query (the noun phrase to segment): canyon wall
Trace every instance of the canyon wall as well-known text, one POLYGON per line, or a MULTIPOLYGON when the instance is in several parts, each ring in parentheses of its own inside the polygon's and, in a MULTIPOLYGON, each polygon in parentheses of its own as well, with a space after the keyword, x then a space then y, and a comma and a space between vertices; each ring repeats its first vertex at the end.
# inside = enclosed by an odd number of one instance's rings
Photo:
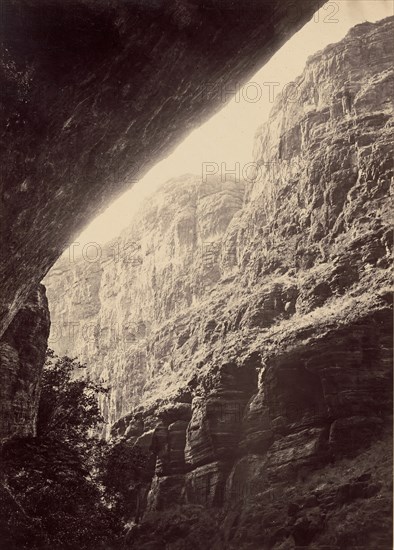
MULTIPOLYGON (((0 120, 1 164, 0 195, 0 338, 29 300, 30 295, 73 238, 114 199, 136 181, 155 163, 169 153, 176 143, 223 106, 227 95, 222 92, 248 80, 321 6, 318 0, 282 0, 233 2, 180 0, 170 3, 160 0, 145 1, 113 0, 2 0, 0 23, 0 120)), ((10 408, 8 391, 0 394, 0 408, 10 408)), ((8 386, 9 363, 5 360, 2 376, 8 386)))
POLYGON ((218 0, 179 0, 175 2, 130 0, 3 0, 0 21, 0 114, 1 122, 0 135, 2 155, 0 186, 0 337, 27 298, 74 237, 113 200, 169 152, 179 141, 223 106, 223 91, 247 81, 321 6, 317 0, 226 1, 218 0))
POLYGON ((271 549, 331 547, 391 548, 391 416, 392 372, 391 215, 389 194, 392 177, 394 71, 392 67, 393 17, 374 24, 366 23, 354 27, 343 40, 310 57, 290 96, 278 96, 268 120, 257 131, 254 150, 254 174, 245 181, 225 178, 220 173, 204 181, 191 175, 167 182, 122 235, 103 250, 99 261, 61 259, 45 280, 53 319, 52 348, 87 360, 90 376, 111 385, 110 397, 102 405, 114 439, 144 452, 142 483, 130 490, 130 502, 138 502, 129 539, 129 548, 271 549))
POLYGON ((49 344, 59 354, 77 355, 80 360, 87 363, 89 375, 112 387, 108 397, 102 397, 103 412, 108 423, 107 428, 126 413, 146 395, 146 385, 161 372, 163 383, 171 389, 176 374, 173 356, 174 348, 179 349, 178 362, 182 357, 182 347, 189 339, 189 310, 201 301, 220 279, 222 274, 218 261, 221 241, 232 219, 242 209, 245 184, 230 178, 223 182, 219 176, 203 183, 201 177, 190 175, 168 181, 157 193, 144 203, 139 214, 121 235, 103 247, 87 243, 75 244, 63 258, 59 260, 45 280, 51 308, 52 328, 49 344))

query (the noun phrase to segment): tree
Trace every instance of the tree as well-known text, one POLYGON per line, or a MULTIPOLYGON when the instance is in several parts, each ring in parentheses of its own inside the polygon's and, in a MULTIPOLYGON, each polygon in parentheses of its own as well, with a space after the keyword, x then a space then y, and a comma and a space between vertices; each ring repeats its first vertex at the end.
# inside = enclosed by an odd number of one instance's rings
POLYGON ((122 440, 110 447, 107 452, 103 463, 102 474, 102 482, 105 489, 105 495, 111 503, 116 514, 126 522, 132 518, 138 523, 142 512, 143 503, 146 499, 147 495, 155 469, 155 458, 152 452, 137 445, 132 444, 126 440, 122 440), (119 472, 123 473, 119 477, 119 472))
POLYGON ((6 550, 37 549, 71 549, 86 550, 102 548, 117 548, 122 527, 115 514, 105 502, 103 489, 99 481, 101 468, 109 446, 96 435, 103 421, 98 406, 98 395, 107 391, 104 387, 80 376, 81 371, 87 367, 68 357, 58 358, 52 350, 48 350, 48 358, 43 371, 37 423, 37 437, 14 438, 5 443, 1 449, 0 524, 0 539, 6 550))

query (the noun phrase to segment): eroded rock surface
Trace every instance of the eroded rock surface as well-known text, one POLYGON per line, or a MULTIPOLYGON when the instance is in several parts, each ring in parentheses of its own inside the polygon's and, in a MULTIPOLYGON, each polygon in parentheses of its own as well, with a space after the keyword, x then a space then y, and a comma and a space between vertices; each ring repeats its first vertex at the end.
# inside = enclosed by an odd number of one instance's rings
MULTIPOLYGON (((58 353, 75 355, 87 362, 92 375, 110 385, 112 390, 108 398, 103 399, 103 411, 110 425, 127 413, 145 395, 146 382, 155 379, 158 370, 163 373, 162 380, 167 386, 167 373, 178 376, 172 357, 174 347, 179 350, 180 360, 183 347, 190 339, 189 311, 195 302, 199 302, 221 277, 221 271, 217 264, 220 241, 234 216, 243 206, 244 183, 230 180, 223 182, 218 177, 204 184, 197 175, 171 180, 142 206, 141 212, 122 235, 105 246, 97 257, 95 248, 91 250, 93 261, 87 256, 76 259, 67 255, 56 264, 45 281, 51 302, 52 330, 49 343, 58 353)), ((207 346, 210 340, 211 326, 204 322, 200 329, 204 331, 207 346)))
POLYGON ((39 387, 42 368, 44 364, 50 325, 48 306, 44 287, 40 284, 37 289, 31 293, 24 306, 20 309, 10 325, 0 340, 0 440, 15 435, 23 436, 34 435, 40 388, 39 387))
POLYGON ((92 321, 96 331, 94 344, 81 337, 62 340, 63 351, 88 359, 87 346, 93 346, 96 360, 89 365, 91 375, 111 383, 113 392, 103 411, 113 422, 112 435, 144 450, 152 465, 139 489, 144 506, 143 522, 130 531, 129 548, 179 548, 246 549, 329 548, 391 548, 391 486, 392 328, 390 183, 393 177, 393 93, 392 40, 394 18, 377 23, 357 25, 340 43, 329 46, 309 59, 303 75, 296 81, 297 100, 279 96, 268 120, 257 132, 254 155, 256 170, 254 182, 227 182, 218 187, 217 179, 208 180, 206 186, 189 176, 167 183, 160 192, 168 196, 163 208, 148 207, 136 224, 147 237, 135 236, 133 223, 117 242, 139 242, 141 257, 132 270, 126 263, 99 264, 99 275, 91 275, 92 266, 82 262, 70 267, 61 262, 46 280, 55 323, 92 321), (131 318, 136 328, 143 322, 150 328, 136 335, 123 349, 109 342, 107 316, 114 310, 120 320, 131 318), (208 256, 202 252, 205 239, 216 243, 208 256), (145 253, 153 242, 157 257, 155 261, 145 253), (228 206, 228 197, 237 197, 230 216, 228 206), (138 352, 147 360, 135 360, 138 352), (123 389, 133 385, 135 393, 123 389))
POLYGON ((305 23, 319 7, 317 0, 272 0, 268 2, 207 0, 201 1, 179 0, 169 3, 164 0, 141 1, 117 0, 74 0, 70 3, 59 0, 3 0, 0 20, 1 140, 2 151, 0 213, 0 335, 5 330, 31 290, 39 283, 73 238, 111 201, 174 147, 176 143, 223 105, 223 91, 245 81, 265 63, 285 41, 305 23))

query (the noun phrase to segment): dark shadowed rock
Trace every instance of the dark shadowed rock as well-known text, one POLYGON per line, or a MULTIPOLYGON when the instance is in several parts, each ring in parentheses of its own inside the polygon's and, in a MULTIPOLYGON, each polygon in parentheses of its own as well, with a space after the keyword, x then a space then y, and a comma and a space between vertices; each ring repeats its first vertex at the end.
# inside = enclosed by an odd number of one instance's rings
POLYGON ((40 284, 37 289, 31 292, 28 299, 18 313, 0 340, 0 439, 16 435, 23 436, 34 435, 40 390, 39 386, 42 368, 45 360, 50 324, 48 306, 44 287, 40 284))

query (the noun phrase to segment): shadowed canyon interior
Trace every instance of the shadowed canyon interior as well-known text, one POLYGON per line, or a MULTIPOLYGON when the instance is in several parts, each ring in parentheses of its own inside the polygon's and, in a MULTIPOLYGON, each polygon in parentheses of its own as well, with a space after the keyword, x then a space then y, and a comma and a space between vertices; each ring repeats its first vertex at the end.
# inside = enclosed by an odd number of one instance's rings
MULTIPOLYGON (((1 165, 0 238, 0 336, 19 312, 30 307, 28 297, 38 292, 43 309, 40 313, 44 330, 45 300, 37 286, 48 270, 83 227, 136 178, 141 176, 193 128, 223 106, 223 89, 230 89, 256 71, 320 7, 314 0, 270 2, 247 1, 242 4, 212 0, 197 2, 182 0, 169 4, 161 0, 146 2, 121 0, 101 1, 76 0, 66 3, 61 0, 4 0, 1 8, 0 27, 1 113, 1 139, 4 161, 1 165)), ((1 437, 31 430, 41 364, 33 356, 41 357, 46 344, 33 338, 28 358, 22 359, 21 340, 11 342, 5 336, 0 408, 2 415, 1 437), (26 361, 37 364, 26 385, 22 373, 26 361)))
MULTIPOLYGON (((64 71, 54 76, 53 59, 38 67, 33 56, 27 63, 21 44, 12 39, 2 68, 19 91, 8 99, 18 103, 18 117, 7 126, 16 145, 5 168, 14 179, 3 180, 3 217, 8 249, 2 269, 16 274, 4 287, 4 332, 1 342, 1 436, 33 433, 40 374, 47 346, 86 362, 90 378, 111 386, 99 403, 107 421, 105 435, 147 452, 143 480, 131 495, 131 521, 138 519, 128 535, 128 548, 157 550, 171 539, 171 548, 252 549, 391 547, 391 467, 392 377, 391 210, 388 198, 393 175, 393 113, 394 79, 392 42, 394 18, 355 26, 342 41, 312 55, 296 82, 298 94, 294 102, 279 95, 266 122, 257 128, 253 152, 254 172, 246 177, 188 174, 169 180, 149 199, 121 235, 106 245, 97 261, 61 257, 43 281, 46 288, 38 283, 72 236, 116 191, 133 162, 146 167, 199 119, 221 105, 198 102, 201 75, 216 80, 245 77, 311 15, 312 2, 300 3, 298 20, 289 25, 285 2, 270 15, 279 19, 266 36, 253 13, 229 34, 223 20, 218 28, 207 23, 207 36, 194 36, 207 12, 180 1, 164 11, 175 30, 147 17, 143 7, 133 4, 144 32, 131 25, 130 6, 112 13, 102 6, 93 12, 81 1, 71 28, 85 25, 92 32, 80 43, 69 36, 71 56, 51 51, 64 71), (91 58, 91 45, 100 22, 115 42, 110 57, 91 58), (48 106, 39 111, 39 91, 27 106, 22 93, 30 78, 47 82, 48 106), (122 74, 121 105, 113 101, 113 84, 122 74), (38 141, 32 143, 27 131, 34 123, 43 128, 38 141), (150 79, 160 70, 162 87, 155 97, 150 79), (31 159, 33 171, 20 177, 24 158, 31 159), (141 54, 154 43, 159 51, 148 60, 141 54), (130 75, 137 74, 146 87, 139 90, 130 75), (138 61, 128 53, 140 45, 138 61), (23 57, 25 73, 15 68, 23 57), (217 45, 214 57, 206 52, 217 45)), ((47 41, 53 36, 44 19, 37 23, 47 41)), ((24 2, 24 9, 34 12, 34 3, 24 2)))
POLYGON ((130 185, 130 180, 141 176, 195 127, 224 105, 221 89, 232 89, 262 66, 286 40, 306 22, 320 6, 316 0, 272 0, 266 1, 246 0, 242 2, 215 0, 196 1, 184 0, 169 3, 164 1, 90 0, 3 0, 0 27, 2 49, 0 63, 2 83, 1 101, 3 162, 1 167, 2 197, 1 203, 0 334, 6 328, 34 285, 38 284, 72 239, 113 199, 130 185))
MULTIPOLYGON (((130 446, 142 447, 152 454, 145 481, 132 497, 144 507, 146 519, 129 539, 132 548, 146 548, 166 531, 150 513, 168 513, 180 503, 225 510, 225 523, 213 539, 218 548, 285 548, 286 541, 313 547, 336 544, 389 548, 390 531, 390 425, 392 372, 390 268, 391 224, 388 196, 392 173, 393 76, 391 38, 394 22, 389 19, 377 24, 364 23, 351 30, 343 41, 311 56, 297 83, 299 93, 295 102, 278 97, 268 121, 257 129, 254 147, 255 175, 244 180, 219 174, 203 177, 189 174, 168 181, 146 202, 128 228, 106 246, 96 261, 63 257, 45 278, 53 325, 50 343, 60 353, 75 355, 88 363, 89 376, 112 387, 100 403, 113 437, 125 438, 130 446), (337 513, 342 514, 341 529, 337 534, 337 513)), ((214 528, 214 520, 199 513, 207 534, 214 528)), ((200 548, 217 548, 204 541, 200 548)))

